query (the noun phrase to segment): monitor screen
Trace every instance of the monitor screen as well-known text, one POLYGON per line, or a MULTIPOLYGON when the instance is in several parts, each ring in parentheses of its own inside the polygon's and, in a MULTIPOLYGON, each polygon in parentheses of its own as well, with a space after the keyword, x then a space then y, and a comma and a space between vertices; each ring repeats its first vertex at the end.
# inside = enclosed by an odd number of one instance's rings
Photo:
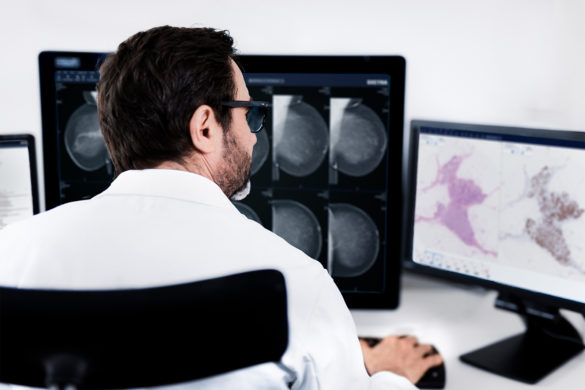
POLYGON ((459 356, 466 363, 525 383, 535 383, 585 349, 580 333, 563 315, 559 309, 564 308, 585 314, 585 181, 582 171, 585 166, 585 132, 575 132, 419 121, 413 121, 411 131, 409 204, 408 255, 405 265, 415 270, 496 289, 499 293, 495 307, 518 313, 524 319, 526 331, 459 356), (544 357, 539 351, 547 350, 544 357))
MULTIPOLYGON (((405 61, 399 56, 259 56, 241 55, 239 59, 250 94, 256 101, 267 101, 272 105, 265 129, 257 135, 251 169, 252 191, 247 198, 234 204, 242 213, 276 233, 311 257, 321 262, 337 283, 350 307, 394 308, 398 305, 401 240, 401 204, 403 198, 401 180, 405 61)), ((43 119, 43 134, 47 209, 70 201, 92 197, 106 188, 115 174, 99 128, 94 88, 99 78, 98 67, 105 55, 100 53, 44 52, 39 57, 43 119)))
POLYGON ((582 238, 585 234, 585 180, 581 172, 585 166, 585 133, 470 126, 453 126, 433 123, 416 125, 416 164, 411 261, 420 265, 573 301, 585 303, 585 243, 582 238))
POLYGON ((34 139, 32 135, 0 135, 0 176, 2 179, 0 182, 0 229, 12 223, 28 218, 39 211, 37 191, 36 172, 36 160, 34 156, 35 151, 34 146, 34 139))

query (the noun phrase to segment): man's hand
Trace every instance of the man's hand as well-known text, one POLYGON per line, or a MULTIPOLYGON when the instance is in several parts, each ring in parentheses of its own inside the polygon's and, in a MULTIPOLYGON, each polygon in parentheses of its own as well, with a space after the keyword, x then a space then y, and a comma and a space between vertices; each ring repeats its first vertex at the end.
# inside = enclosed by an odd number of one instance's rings
POLYGON ((412 336, 388 336, 382 340, 373 347, 370 347, 366 341, 360 340, 363 353, 365 366, 370 375, 372 375, 380 371, 390 371, 403 376, 410 380, 414 384, 419 381, 429 368, 441 364, 443 360, 439 354, 431 355, 424 357, 431 352, 432 346, 429 344, 419 344, 417 339, 412 336))

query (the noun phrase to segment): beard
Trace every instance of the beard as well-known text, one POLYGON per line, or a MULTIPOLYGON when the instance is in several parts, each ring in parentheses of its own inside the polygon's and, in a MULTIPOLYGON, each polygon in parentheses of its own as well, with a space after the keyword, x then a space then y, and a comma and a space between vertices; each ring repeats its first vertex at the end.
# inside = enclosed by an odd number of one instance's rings
POLYGON ((229 129, 225 134, 223 157, 224 164, 218 173, 217 182, 218 185, 227 197, 233 200, 239 200, 243 199, 249 194, 251 185, 250 181, 251 159, 251 155, 241 148, 229 129))

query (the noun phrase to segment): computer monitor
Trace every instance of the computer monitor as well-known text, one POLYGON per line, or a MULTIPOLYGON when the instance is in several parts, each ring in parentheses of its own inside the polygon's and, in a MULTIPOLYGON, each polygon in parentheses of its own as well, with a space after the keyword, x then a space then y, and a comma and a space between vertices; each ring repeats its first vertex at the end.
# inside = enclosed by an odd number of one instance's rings
MULTIPOLYGON (((239 210, 320 262, 330 272, 351 308, 394 308, 398 305, 401 243, 401 206, 403 198, 401 181, 405 60, 398 56, 266 56, 241 55, 239 59, 249 91, 254 100, 270 102, 272 106, 265 129, 257 135, 251 170, 252 192, 247 198, 234 204, 239 210)), ((43 52, 39 57, 43 119, 43 134, 47 209, 69 201, 92 197, 107 187, 114 174, 99 128, 95 98, 95 85, 100 78, 97 68, 105 53, 43 52)))
POLYGON ((422 121, 412 121, 409 181, 408 249, 405 267, 495 289, 500 292, 495 306, 519 313, 527 324, 526 332, 461 356, 463 361, 508 377, 533 384, 584 348, 581 337, 571 324, 560 315, 559 309, 563 308, 585 313, 585 178, 585 133, 578 132, 422 121))
POLYGON ((0 223, 0 229, 10 224, 27 218, 39 212, 39 205, 37 187, 35 148, 34 137, 28 134, 15 134, 13 135, 0 135, 0 179, 0 223))
POLYGON ((90 198, 106 189, 114 178, 114 170, 98 122, 96 85, 99 80, 99 66, 105 57, 105 53, 59 52, 40 52, 39 57, 39 68, 42 118, 45 195, 46 210, 71 201, 90 198))

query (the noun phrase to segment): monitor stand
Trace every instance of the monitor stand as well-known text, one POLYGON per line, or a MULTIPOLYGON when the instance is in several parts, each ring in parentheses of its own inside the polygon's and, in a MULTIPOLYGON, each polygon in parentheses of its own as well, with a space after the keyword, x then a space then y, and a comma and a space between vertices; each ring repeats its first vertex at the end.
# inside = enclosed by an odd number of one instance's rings
POLYGON ((495 307, 516 311, 522 316, 526 326, 526 332, 505 339, 460 356, 461 361, 509 378, 527 383, 534 384, 579 353, 585 348, 580 335, 570 322, 559 313, 558 309, 550 309, 545 311, 529 308, 516 302, 506 301, 499 296, 495 307))

